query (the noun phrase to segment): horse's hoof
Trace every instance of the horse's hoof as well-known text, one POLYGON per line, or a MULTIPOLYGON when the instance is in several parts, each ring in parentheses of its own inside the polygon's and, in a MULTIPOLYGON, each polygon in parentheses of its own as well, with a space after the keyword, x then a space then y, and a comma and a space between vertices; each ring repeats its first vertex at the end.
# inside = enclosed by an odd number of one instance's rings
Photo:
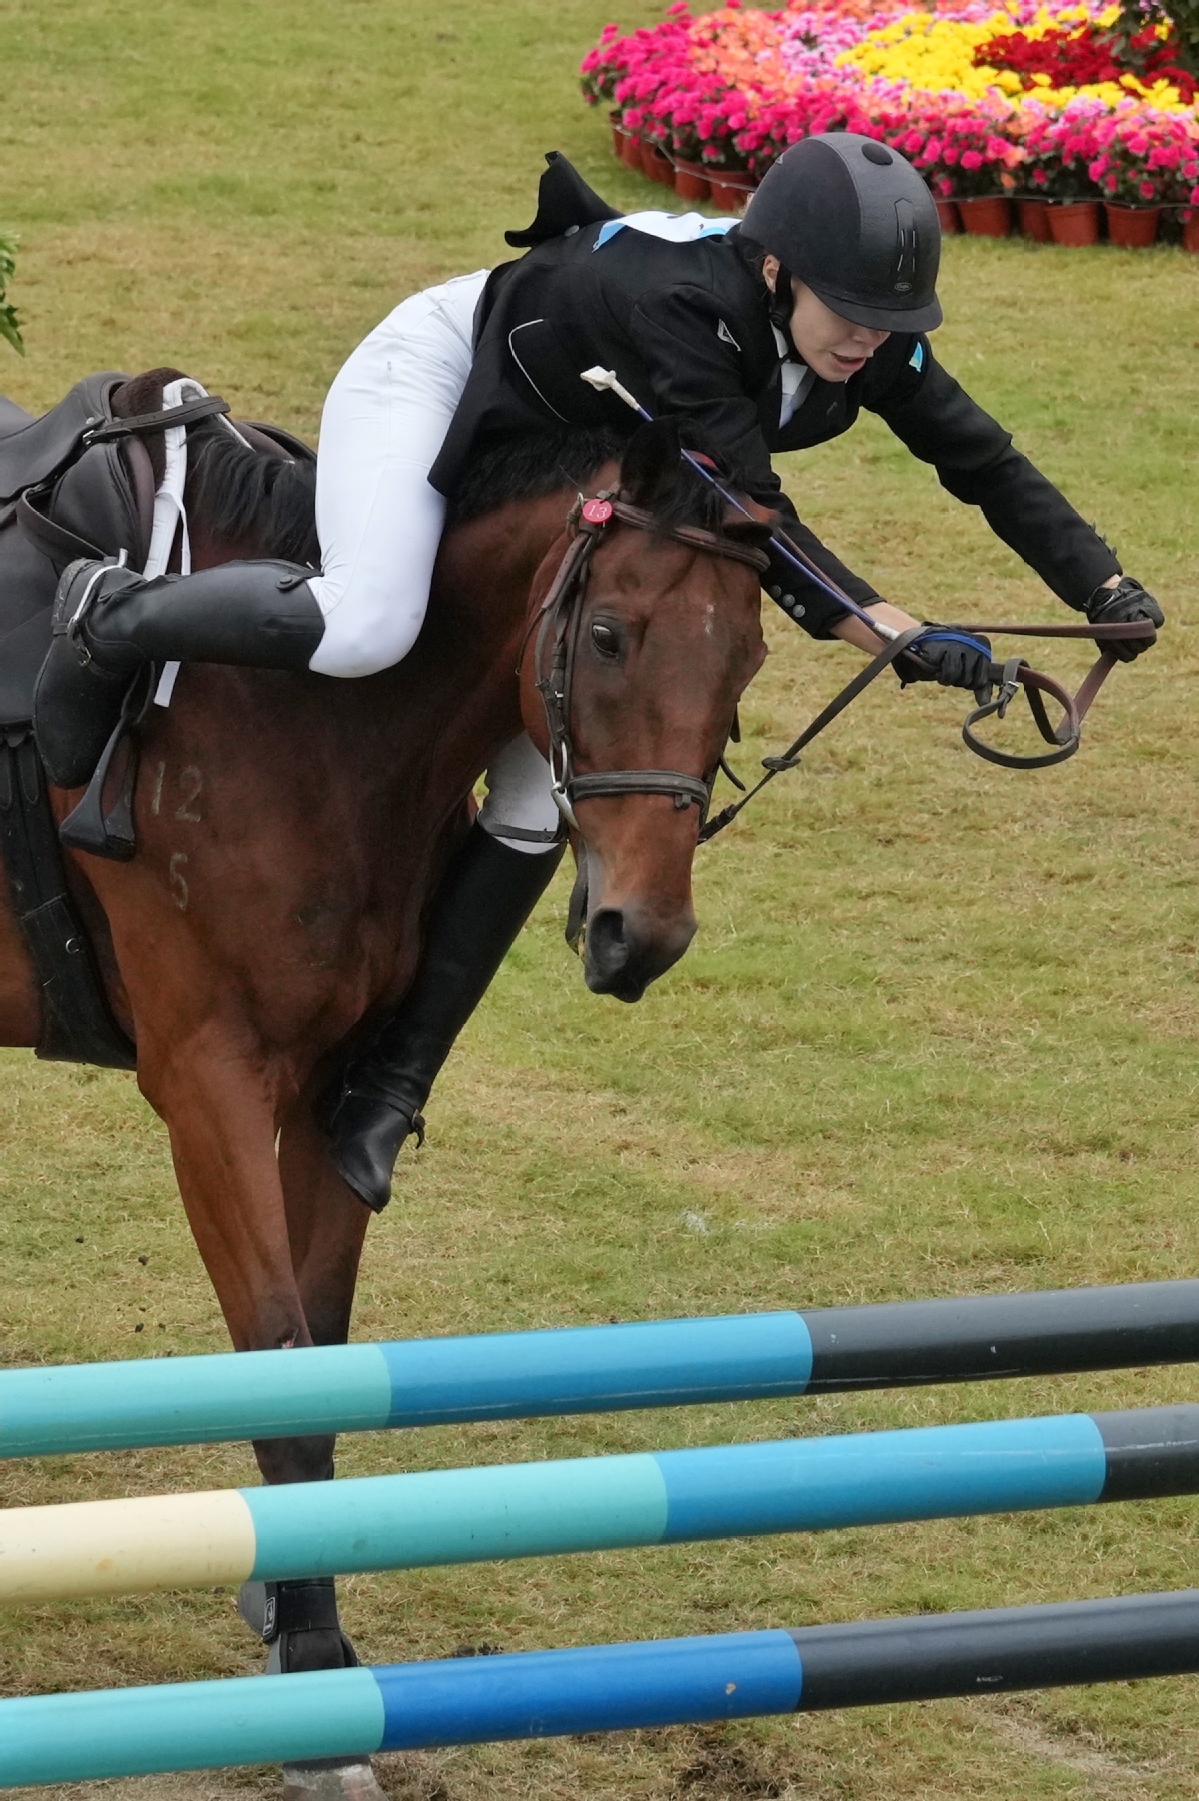
POLYGON ((387 1796, 376 1780, 371 1763, 366 1759, 324 1760, 319 1762, 283 1766, 283 1801, 387 1801, 387 1796))

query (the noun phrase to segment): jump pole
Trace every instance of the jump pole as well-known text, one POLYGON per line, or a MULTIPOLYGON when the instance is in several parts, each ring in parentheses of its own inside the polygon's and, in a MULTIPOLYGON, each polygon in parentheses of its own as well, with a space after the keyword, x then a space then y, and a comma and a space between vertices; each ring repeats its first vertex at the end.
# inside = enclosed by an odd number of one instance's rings
POLYGON ((385 1343, 0 1371, 0 1458, 559 1415, 1054 1374, 1199 1361, 1199 1279, 1143 1284, 385 1343))
POLYGON ((1047 1605, 419 1663, 0 1700, 0 1787, 17 1787, 256 1763, 288 1763, 453 1745, 654 1727, 1199 1672, 1199 1589, 1185 1591, 1047 1605))
POLYGON ((1199 1404, 1150 1409, 921 1428, 718 1447, 428 1472, 0 1511, 0 1604, 441 1565, 1092 1504, 1199 1492, 1199 1404))

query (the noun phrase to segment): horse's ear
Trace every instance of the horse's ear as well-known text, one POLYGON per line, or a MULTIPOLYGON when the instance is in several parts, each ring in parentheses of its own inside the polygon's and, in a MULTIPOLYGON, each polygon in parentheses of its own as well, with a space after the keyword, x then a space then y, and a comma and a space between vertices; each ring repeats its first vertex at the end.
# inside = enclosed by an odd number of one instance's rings
POLYGON ((677 487, 681 454, 681 442, 677 422, 667 419, 642 425, 630 441, 622 460, 621 482, 625 495, 632 504, 650 512, 658 511, 665 505, 677 487))

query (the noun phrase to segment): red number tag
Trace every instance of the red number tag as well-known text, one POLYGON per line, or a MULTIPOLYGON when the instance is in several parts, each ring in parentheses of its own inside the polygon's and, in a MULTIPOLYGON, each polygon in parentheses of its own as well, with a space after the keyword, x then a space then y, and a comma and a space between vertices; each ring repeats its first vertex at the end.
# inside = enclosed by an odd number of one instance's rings
POLYGON ((613 517, 614 510, 611 501, 593 498, 585 501, 581 510, 583 519, 594 525, 604 525, 613 517))

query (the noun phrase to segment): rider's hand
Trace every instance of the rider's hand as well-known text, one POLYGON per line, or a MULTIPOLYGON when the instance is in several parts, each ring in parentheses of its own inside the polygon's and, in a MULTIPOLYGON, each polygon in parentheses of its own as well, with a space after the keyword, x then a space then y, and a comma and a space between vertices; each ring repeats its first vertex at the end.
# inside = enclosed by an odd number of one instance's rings
MULTIPOLYGON (((896 672, 903 684, 916 681, 936 681, 943 686, 967 689, 976 694, 991 687, 991 646, 987 639, 972 634, 969 642, 957 635, 951 638, 931 636, 919 640, 896 660, 896 672)), ((934 633, 939 629, 931 626, 930 631, 934 633)))
MULTIPOLYGON (((1083 608, 1091 624, 1107 624, 1148 621, 1157 629, 1164 625, 1164 615, 1157 601, 1134 578, 1123 576, 1116 585, 1099 587, 1091 595, 1083 608)), ((1152 635, 1124 640, 1109 638, 1100 641, 1101 648, 1110 652, 1120 660, 1130 662, 1156 642, 1156 629, 1152 635)))

